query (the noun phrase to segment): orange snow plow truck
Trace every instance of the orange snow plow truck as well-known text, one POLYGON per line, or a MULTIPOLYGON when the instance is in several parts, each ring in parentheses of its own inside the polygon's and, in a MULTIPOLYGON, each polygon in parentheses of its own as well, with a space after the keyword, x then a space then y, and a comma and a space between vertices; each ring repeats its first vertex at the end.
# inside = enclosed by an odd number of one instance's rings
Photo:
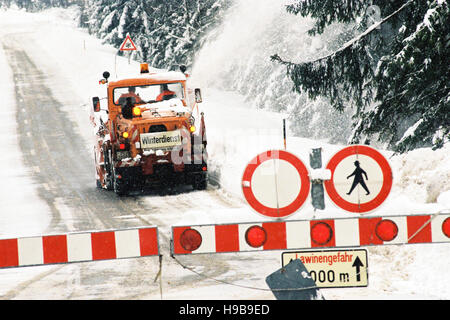
POLYGON ((197 190, 207 189, 207 159, 204 114, 199 112, 198 104, 202 101, 200 89, 191 90, 187 85, 188 75, 184 66, 179 67, 181 71, 173 71, 153 73, 149 72, 148 64, 141 65, 141 72, 137 77, 108 82, 109 72, 104 72, 100 83, 107 86, 107 98, 92 97, 93 109, 91 120, 95 128, 96 142, 94 149, 97 187, 113 191, 119 195, 123 195, 136 188, 151 185, 170 186, 190 183, 197 190))

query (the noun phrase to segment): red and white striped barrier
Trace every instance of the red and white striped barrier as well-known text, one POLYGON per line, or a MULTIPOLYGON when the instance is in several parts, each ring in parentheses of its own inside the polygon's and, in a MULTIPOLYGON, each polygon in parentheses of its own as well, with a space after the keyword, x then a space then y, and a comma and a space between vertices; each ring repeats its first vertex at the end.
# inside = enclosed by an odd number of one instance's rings
POLYGON ((146 227, 144 228, 130 229, 107 231, 53 235, 7 239, 0 239, 0 268, 66 263, 138 257, 159 255, 158 236, 158 232, 156 227, 146 227))
POLYGON ((172 251, 174 255, 185 254, 231 252, 237 252, 265 250, 304 249, 322 247, 353 247, 377 245, 445 242, 450 242, 450 214, 394 216, 363 218, 346 218, 319 220, 310 220, 252 223, 182 226, 172 227, 172 251))

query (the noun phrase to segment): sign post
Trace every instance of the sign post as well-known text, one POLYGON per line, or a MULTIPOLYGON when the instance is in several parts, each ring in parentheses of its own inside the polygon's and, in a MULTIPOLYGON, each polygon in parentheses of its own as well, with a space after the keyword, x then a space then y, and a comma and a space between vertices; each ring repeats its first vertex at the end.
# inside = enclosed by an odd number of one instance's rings
MULTIPOLYGON (((318 179, 311 179, 311 192, 312 204, 315 209, 325 210, 324 194, 324 190, 323 181, 318 179)), ((319 169, 322 167, 322 163, 321 148, 315 148, 311 150, 310 157, 310 167, 313 169, 319 169)))

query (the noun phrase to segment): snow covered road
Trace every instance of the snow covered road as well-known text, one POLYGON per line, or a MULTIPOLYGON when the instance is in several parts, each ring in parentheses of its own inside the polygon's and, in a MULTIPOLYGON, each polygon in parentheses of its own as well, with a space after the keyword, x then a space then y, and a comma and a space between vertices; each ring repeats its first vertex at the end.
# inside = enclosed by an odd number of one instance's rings
MULTIPOLYGON (((90 230, 120 229, 155 224, 167 233, 160 233, 160 250, 165 253, 169 252, 168 234, 171 224, 191 209, 200 207, 208 211, 243 206, 241 200, 231 200, 215 189, 197 192, 181 187, 168 195, 162 196, 153 191, 135 194, 128 197, 119 198, 114 193, 96 189, 92 155, 88 152, 91 147, 80 134, 79 126, 67 109, 74 106, 84 113, 78 101, 70 99, 75 95, 68 84, 62 79, 54 78, 44 66, 52 64, 51 57, 42 55, 36 59, 35 45, 38 36, 31 32, 16 32, 13 28, 4 30, 1 40, 4 59, 11 71, 12 100, 8 101, 10 107, 16 106, 15 118, 18 144, 16 150, 22 154, 23 167, 37 196, 40 211, 38 215, 46 215, 40 230, 27 231, 20 219, 38 219, 39 216, 18 211, 19 206, 12 210, 2 210, 2 236, 28 236, 90 230), (16 224, 9 222, 5 214, 16 215, 16 224), (54 95, 59 92, 59 99, 54 95)), ((5 299, 62 298, 141 298, 146 295, 159 297, 159 282, 152 282, 159 270, 158 260, 151 258, 105 263, 106 269, 95 265, 37 267, 32 269, 3 270, 0 295, 5 299), (42 290, 50 295, 36 296, 36 288, 52 286, 52 291, 42 290), (112 286, 112 291, 101 289, 90 290, 100 282, 112 286), (55 277, 64 279, 61 284, 52 283, 55 277), (117 281, 111 281, 111 277, 119 277, 117 281), (8 285, 8 278, 16 278, 8 285), (74 288, 66 289, 75 282, 74 288)), ((195 259, 197 264, 208 266, 202 271, 212 276, 218 276, 229 270, 225 257, 210 261, 205 257, 195 259)), ((176 292, 183 287, 199 286, 197 277, 172 282, 176 292)), ((13 175, 8 182, 10 188, 21 190, 21 186, 13 175)), ((172 268, 182 268, 172 261, 172 268)), ((28 201, 24 196, 20 201, 28 201)), ((166 259, 164 267, 170 262, 166 259)))

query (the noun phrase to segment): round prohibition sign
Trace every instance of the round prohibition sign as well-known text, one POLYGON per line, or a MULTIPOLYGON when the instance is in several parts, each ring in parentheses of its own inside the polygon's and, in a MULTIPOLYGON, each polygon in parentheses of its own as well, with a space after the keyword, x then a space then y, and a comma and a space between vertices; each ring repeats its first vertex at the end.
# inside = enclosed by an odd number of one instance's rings
POLYGON ((271 150, 262 153, 253 158, 247 166, 244 171, 242 179, 242 188, 245 199, 254 210, 263 215, 272 218, 283 218, 292 214, 300 208, 304 203, 309 195, 310 185, 308 170, 301 160, 291 153, 281 150, 271 150))
POLYGON ((373 210, 382 204, 388 196, 392 186, 393 180, 391 167, 385 157, 378 151, 366 145, 352 145, 341 150, 334 155, 328 163, 326 168, 331 171, 331 179, 324 182, 325 189, 330 199, 339 207, 349 212, 362 213, 366 213, 373 210))

